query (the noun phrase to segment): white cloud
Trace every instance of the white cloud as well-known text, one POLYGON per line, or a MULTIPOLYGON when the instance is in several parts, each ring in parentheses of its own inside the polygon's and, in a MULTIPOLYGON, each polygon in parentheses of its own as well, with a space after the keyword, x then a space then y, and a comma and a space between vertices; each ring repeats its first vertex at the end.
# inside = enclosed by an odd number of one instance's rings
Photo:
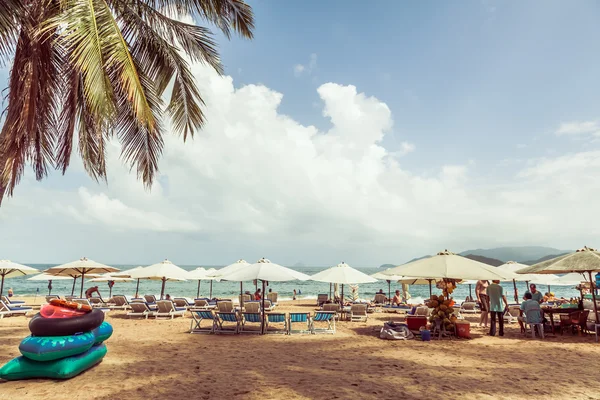
POLYGON ((597 121, 573 121, 575 122, 562 123, 559 127, 555 133, 559 136, 564 135, 589 135, 600 136, 600 123, 597 121))
POLYGON ((308 63, 304 65, 302 64, 298 64, 294 65, 293 70, 295 77, 299 77, 306 73, 307 75, 311 75, 313 72, 317 67, 317 54, 313 53, 309 56, 309 58, 308 63))
MULTIPOLYGON (((317 89, 323 105, 323 114, 332 124, 326 132, 298 122, 277 110, 284 95, 261 85, 249 85, 236 89, 230 76, 219 77, 206 66, 192 66, 206 104, 207 123, 203 131, 185 143, 176 135, 166 135, 160 175, 151 192, 146 192, 133 174, 119 160, 116 144, 108 147, 109 186, 100 186, 82 177, 77 161, 58 189, 56 178, 39 185, 26 177, 14 196, 2 206, 0 240, 13 253, 5 256, 30 261, 45 261, 50 253, 67 260, 81 255, 73 253, 74 243, 104 262, 148 262, 168 256, 180 263, 224 263, 238 258, 255 259, 265 256, 282 263, 301 261, 322 265, 347 260, 359 265, 377 265, 384 262, 396 262, 446 248, 457 251, 468 248, 508 244, 545 244, 565 248, 580 246, 600 234, 600 227, 589 217, 599 212, 600 188, 589 181, 600 173, 600 150, 533 160, 506 184, 492 179, 478 180, 487 173, 470 161, 462 165, 441 159, 426 172, 418 173, 383 146, 383 139, 393 128, 392 112, 385 103, 352 87, 327 82, 317 89), (37 252, 31 257, 31 243, 37 252)), ((399 147, 405 154, 416 148, 406 140, 399 147)))
POLYGON ((401 142, 400 145, 400 149, 389 154, 400 157, 404 156, 410 153, 415 151, 416 147, 414 144, 407 142, 401 142))

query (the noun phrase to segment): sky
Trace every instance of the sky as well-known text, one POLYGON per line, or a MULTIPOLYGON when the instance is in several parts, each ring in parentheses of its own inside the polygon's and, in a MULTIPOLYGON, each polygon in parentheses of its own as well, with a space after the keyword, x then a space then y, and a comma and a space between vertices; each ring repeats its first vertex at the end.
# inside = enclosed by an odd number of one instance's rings
MULTIPOLYGON (((225 265, 241 258, 254 261, 264 256, 279 264, 333 265, 343 261, 360 267, 400 262, 445 249, 453 251, 509 245, 541 245, 562 248, 597 246, 600 187, 595 178, 600 175, 600 84, 598 42, 600 35, 600 6, 597 2, 525 1, 402 2, 380 0, 370 3, 334 0, 295 2, 252 0, 256 22, 254 41, 217 35, 226 76, 219 76, 206 65, 191 66, 206 104, 207 125, 186 144, 176 135, 167 135, 157 183, 147 192, 120 159, 118 143, 112 143, 108 155, 108 185, 90 180, 75 156, 66 176, 56 173, 37 183, 30 168, 13 196, 0 207, 0 257, 28 263, 61 263, 84 257, 111 264, 150 264, 166 258, 183 265, 225 265)), ((6 82, 7 70, 1 70, 0 81, 6 82)))

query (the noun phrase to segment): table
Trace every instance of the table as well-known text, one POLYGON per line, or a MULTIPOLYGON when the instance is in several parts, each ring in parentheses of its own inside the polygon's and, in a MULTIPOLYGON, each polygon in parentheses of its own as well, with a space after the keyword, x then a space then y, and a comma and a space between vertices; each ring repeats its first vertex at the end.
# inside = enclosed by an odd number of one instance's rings
POLYGON ((552 333, 555 334, 555 327, 553 319, 553 315, 556 314, 568 314, 576 312, 579 312, 580 310, 576 308, 561 308, 541 307, 542 311, 550 316, 550 321, 551 325, 552 333))

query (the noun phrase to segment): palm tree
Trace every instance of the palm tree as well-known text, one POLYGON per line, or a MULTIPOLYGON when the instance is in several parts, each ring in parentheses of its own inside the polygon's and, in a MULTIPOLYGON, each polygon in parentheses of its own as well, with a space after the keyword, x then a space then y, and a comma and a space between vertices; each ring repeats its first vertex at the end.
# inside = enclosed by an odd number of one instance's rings
POLYGON ((158 167, 158 160, 163 148, 163 113, 168 115, 176 132, 186 138, 193 135, 204 124, 203 102, 188 65, 188 61, 206 63, 221 74, 223 70, 210 29, 179 21, 186 15, 214 24, 228 37, 234 31, 247 38, 252 38, 254 26, 252 10, 243 0, 0 0, 0 64, 5 65, 12 61, 4 114, 4 123, 0 132, 0 205, 5 194, 11 195, 23 174, 26 163, 32 163, 38 181, 46 176, 50 167, 66 173, 73 149, 77 146, 87 173, 96 180, 106 179, 105 142, 116 136, 122 145, 122 157, 137 173, 147 187, 151 186, 158 167), (171 81, 173 83, 168 104, 164 104, 163 97, 171 81), (77 144, 72 143, 76 132, 78 139, 77 144))

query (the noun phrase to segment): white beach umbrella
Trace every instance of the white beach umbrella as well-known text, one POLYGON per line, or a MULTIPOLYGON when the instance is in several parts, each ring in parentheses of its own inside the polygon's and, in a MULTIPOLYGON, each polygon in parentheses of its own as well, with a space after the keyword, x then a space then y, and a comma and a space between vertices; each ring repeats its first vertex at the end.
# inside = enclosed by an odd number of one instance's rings
MULTIPOLYGON (((112 273, 110 274, 115 277, 120 277, 131 278, 131 274, 133 271, 137 271, 142 269, 145 267, 141 266, 137 266, 137 267, 130 269, 112 273)), ((137 279, 135 295, 134 297, 138 298, 139 284, 140 280, 138 277, 137 279)))
MULTIPOLYGON (((113 282, 113 284, 116 282, 130 282, 134 280, 135 279, 130 278, 113 276, 106 274, 103 275, 96 278, 93 278, 88 280, 89 282, 113 282)), ((109 298, 112 297, 112 285, 109 283, 109 298)))
POLYGON ((311 276, 310 279, 315 281, 338 284, 342 285, 341 301, 343 304, 344 292, 344 284, 373 283, 377 282, 377 279, 353 268, 344 262, 311 276))
POLYGON ((403 275, 418 278, 443 278, 459 280, 469 279, 472 280, 493 280, 508 281, 512 280, 515 274, 509 271, 503 270, 453 253, 446 250, 432 257, 418 260, 393 268, 383 271, 384 274, 393 275, 403 275))
MULTIPOLYGON (((546 279, 542 282, 539 280, 540 276, 529 274, 517 274, 516 271, 530 266, 513 261, 509 261, 497 267, 498 268, 514 273, 516 275, 513 277, 514 297, 515 301, 519 302, 518 288, 517 287, 516 282, 526 282, 526 286, 531 282, 539 284, 548 284, 546 279)), ((548 276, 548 280, 552 280, 557 278, 556 274, 555 275, 548 276)), ((530 288, 526 287, 526 291, 530 288)))
POLYGON ((39 281, 48 281, 48 295, 52 294, 51 293, 52 287, 51 282, 54 280, 70 280, 73 278, 66 276, 57 276, 43 273, 31 277, 26 280, 39 281))
POLYGON ((69 276, 75 279, 81 276, 81 286, 80 297, 83 297, 83 289, 85 276, 91 274, 100 274, 109 272, 118 272, 120 269, 106 265, 105 265, 83 257, 81 259, 68 263, 50 268, 44 271, 45 273, 53 275, 64 276, 69 276))
MULTIPOLYGON (((221 280, 236 281, 262 280, 262 310, 264 310, 266 282, 273 281, 279 282, 284 281, 301 280, 303 281, 311 278, 307 275, 302 273, 280 265, 271 262, 267 259, 263 258, 257 262, 244 268, 241 268, 229 274, 221 276, 221 280)), ((262 315, 261 332, 264 333, 265 319, 264 312, 262 315)))
POLYGON ((202 280, 211 280, 211 292, 210 297, 212 297, 212 280, 217 279, 211 275, 216 274, 217 270, 213 268, 207 269, 200 267, 188 272, 188 280, 198 280, 197 295, 197 299, 200 295, 200 285, 202 280))
MULTIPOLYGON (((210 282, 210 296, 212 299, 212 286, 213 280, 219 282, 222 276, 227 275, 250 266, 251 264, 246 261, 245 259, 240 259, 235 262, 220 269, 219 269, 212 273, 206 276, 214 278, 210 282)), ((244 282, 240 281, 240 296, 243 292, 243 283, 244 282)))
POLYGON ((163 299, 166 281, 186 281, 188 277, 188 271, 185 270, 177 266, 170 261, 166 259, 164 261, 141 269, 131 271, 130 274, 131 278, 136 279, 141 279, 158 280, 162 281, 160 298, 163 299))
POLYGON ((0 287, 0 295, 4 294, 3 293, 4 280, 9 278, 38 273, 39 272, 37 269, 6 260, 0 260, 0 276, 1 280, 0 287))
MULTIPOLYGON (((550 274, 569 273, 573 272, 578 273, 584 273, 588 276, 588 280, 593 284, 592 272, 600 272, 600 253, 598 250, 585 246, 572 253, 560 256, 553 259, 541 262, 527 268, 517 271, 518 273, 531 274, 550 274)), ((591 291, 594 307, 594 313, 597 321, 600 321, 597 307, 595 291, 592 284, 591 291)))
POLYGON ((589 282, 589 278, 582 273, 569 273, 564 275, 557 278, 553 283, 554 285, 565 286, 576 286, 583 282, 589 282))

